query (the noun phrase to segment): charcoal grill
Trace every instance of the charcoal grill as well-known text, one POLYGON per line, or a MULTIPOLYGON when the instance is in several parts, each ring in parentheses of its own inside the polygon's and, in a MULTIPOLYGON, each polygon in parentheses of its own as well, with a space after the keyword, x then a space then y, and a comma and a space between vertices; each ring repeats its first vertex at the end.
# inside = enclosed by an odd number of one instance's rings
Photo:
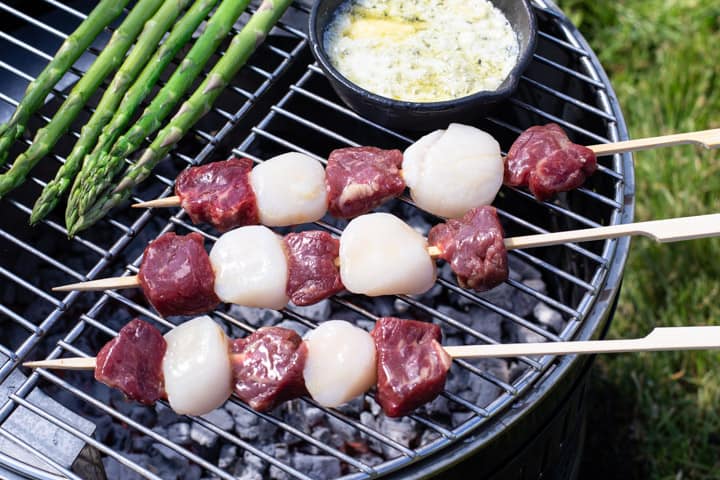
MULTIPOLYGON (((170 476, 152 457, 125 453, 127 444, 153 446, 175 469, 172 478, 235 477, 217 451, 234 448, 240 461, 259 462, 259 470, 275 478, 313 478, 314 473, 207 417, 191 420, 217 437, 217 445, 208 449, 193 438, 180 440, 152 427, 162 413, 147 418, 148 409, 119 402, 103 387, 92 386, 91 374, 24 370, 18 366, 25 359, 91 355, 133 316, 143 316, 164 329, 173 325, 154 314, 136 290, 61 295, 50 293, 51 285, 137 272, 143 246, 165 231, 200 232, 212 243, 213 231, 192 225, 178 209, 147 211, 119 209, 91 230, 69 240, 58 212, 34 228, 26 226, 32 203, 68 152, 83 122, 92 111, 92 103, 51 157, 46 159, 25 185, 0 201, 0 318, 1 383, 19 371, 23 374, 0 406, 0 439, 26 453, 22 458, 0 452, 0 464, 9 474, 33 478, 103 478, 102 466, 116 468, 107 477, 132 473, 148 479, 170 476), (85 443, 84 465, 45 456, 34 443, 9 428, 9 419, 20 410, 85 443), (57 414, 32 399, 38 388, 78 415, 103 425, 114 424, 128 435, 118 440, 82 430, 71 416, 57 414)), ((407 421, 429 433, 407 445, 363 419, 361 410, 323 409, 324 415, 367 442, 389 452, 384 458, 364 456, 314 437, 302 424, 304 409, 318 407, 310 400, 297 401, 298 415, 256 414, 235 399, 229 400, 234 409, 292 440, 293 448, 338 459, 347 478, 386 476, 423 477, 472 467, 473 474, 500 478, 569 477, 575 474, 583 437, 584 380, 591 361, 586 357, 516 358, 507 378, 468 362, 457 362, 453 368, 493 389, 493 398, 470 398, 451 386, 442 396, 450 409, 461 414, 442 421, 421 410, 407 421)), ((176 173, 190 165, 226 158, 231 152, 257 160, 296 149, 322 160, 332 148, 355 145, 403 148, 416 137, 382 127, 356 115, 341 104, 309 54, 305 32, 309 5, 296 2, 219 102, 141 188, 134 201, 170 195, 176 173)), ((332 307, 368 322, 390 309, 439 323, 445 332, 480 342, 504 341, 478 327, 477 319, 499 319, 527 341, 583 340, 602 336, 612 315, 629 246, 627 238, 512 252, 511 260, 540 272, 545 287, 513 276, 502 289, 547 305, 562 316, 562 327, 555 332, 493 295, 477 295, 459 288, 453 280, 442 276, 432 294, 462 308, 441 311, 428 297, 403 296, 373 300, 345 294, 332 299, 332 307)), ((516 94, 489 117, 477 119, 476 125, 494 134, 506 149, 523 128, 551 121, 561 124, 577 143, 590 144, 627 139, 626 127, 611 85, 591 49, 566 17, 548 0, 534 1, 539 29, 537 53, 516 94)), ((503 188, 496 204, 509 236, 631 222, 633 214, 634 186, 631 154, 603 158, 598 173, 581 189, 565 194, 553 203, 539 203, 523 190, 503 188)), ((27 83, 39 73, 63 39, 92 8, 94 1, 5 2, 0 2, 3 20, 0 35, 0 121, 10 116, 27 83)), ((109 37, 107 31, 69 73, 30 126, 32 131, 47 122, 73 83, 109 37)), ((424 228, 440 220, 418 211, 407 197, 391 202, 387 208, 424 228)), ((225 307, 213 313, 231 332, 251 332, 258 326, 225 307)), ((316 323, 311 312, 288 310, 272 321, 291 320, 311 328, 316 323)), ((344 224, 321 220, 316 226, 339 234, 344 224)))

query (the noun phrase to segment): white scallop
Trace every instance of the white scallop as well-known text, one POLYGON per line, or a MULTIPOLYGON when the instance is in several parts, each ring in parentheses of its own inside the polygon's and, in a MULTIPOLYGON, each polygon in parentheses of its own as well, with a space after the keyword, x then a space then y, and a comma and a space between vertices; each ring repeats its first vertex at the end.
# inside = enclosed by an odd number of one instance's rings
POLYGON ((412 198, 420 208, 437 215, 452 218, 459 217, 472 208, 492 203, 503 182, 504 166, 498 142, 488 133, 470 126, 454 123, 445 130, 437 130, 421 138, 405 150, 402 168, 404 177, 412 198))
POLYGON ((322 405, 328 407, 334 407, 347 402, 371 388, 376 382, 376 351, 374 341, 368 332, 345 321, 331 320, 321 324, 306 334, 305 339, 308 350, 303 373, 306 386, 312 398, 322 405))
POLYGON ((352 220, 342 233, 340 241, 340 267, 341 279, 347 290, 371 296, 394 294, 416 294, 425 292, 433 286, 436 276, 436 264, 427 251, 427 241, 422 235, 395 216, 385 213, 373 213, 360 216, 352 220))
POLYGON ((286 286, 288 275, 288 266, 281 238, 271 230, 264 226, 248 226, 235 229, 222 235, 211 249, 209 256, 215 275, 214 289, 217 296, 224 302, 240 304, 245 306, 278 309, 284 307, 289 300, 286 294, 286 286))
POLYGON ((327 209, 327 198, 325 182, 325 172, 321 163, 309 156, 294 151, 271 158, 254 167, 250 174, 250 182, 257 199, 260 223, 269 226, 287 226, 315 221, 323 217, 327 209))
POLYGON ((202 415, 220 407, 232 393, 232 378, 228 338, 220 327, 209 316, 201 316, 187 322, 169 331, 164 337, 167 342, 167 348, 162 364, 165 388, 171 408, 179 414, 202 415))

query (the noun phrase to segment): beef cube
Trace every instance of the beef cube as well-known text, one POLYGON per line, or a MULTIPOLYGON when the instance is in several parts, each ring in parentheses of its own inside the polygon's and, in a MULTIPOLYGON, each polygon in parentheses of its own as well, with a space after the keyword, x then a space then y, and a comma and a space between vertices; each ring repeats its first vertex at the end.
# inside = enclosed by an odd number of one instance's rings
POLYGON ((387 416, 394 417, 406 415, 416 408, 435 399, 444 388, 446 377, 451 364, 451 359, 440 344, 441 332, 437 325, 413 320, 407 320, 391 317, 384 317, 379 319, 375 327, 371 333, 375 342, 378 360, 377 373, 377 400, 387 416))

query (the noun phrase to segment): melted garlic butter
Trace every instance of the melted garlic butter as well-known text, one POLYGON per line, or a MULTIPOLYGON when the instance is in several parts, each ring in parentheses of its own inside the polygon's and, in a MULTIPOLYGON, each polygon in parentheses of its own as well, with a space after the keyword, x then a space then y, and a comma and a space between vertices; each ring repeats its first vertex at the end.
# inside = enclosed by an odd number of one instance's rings
POLYGON ((504 15, 487 0, 351 0, 343 4, 325 32, 324 43, 333 66, 348 79, 365 89, 383 96, 405 101, 428 102, 454 99, 483 90, 494 90, 501 84, 517 61, 519 47, 517 37, 504 15))

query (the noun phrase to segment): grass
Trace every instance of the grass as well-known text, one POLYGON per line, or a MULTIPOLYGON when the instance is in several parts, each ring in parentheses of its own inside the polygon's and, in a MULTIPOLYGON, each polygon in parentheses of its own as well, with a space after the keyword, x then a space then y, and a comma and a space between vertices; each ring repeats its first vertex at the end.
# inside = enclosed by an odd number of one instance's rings
MULTIPOLYGON (((598 358, 592 379, 588 443, 581 478, 720 479, 720 352, 697 352, 626 355, 598 358)), ((629 1, 565 0, 558 2, 589 41, 609 75, 633 138, 720 127, 720 3, 716 0, 641 0, 629 1)), ((716 239, 661 245, 639 238, 632 245, 620 301, 608 336, 615 338, 642 336, 656 326, 720 324, 720 241, 716 239)), ((637 153, 635 157, 636 179, 636 220, 720 212, 720 153, 689 146, 637 153)))

